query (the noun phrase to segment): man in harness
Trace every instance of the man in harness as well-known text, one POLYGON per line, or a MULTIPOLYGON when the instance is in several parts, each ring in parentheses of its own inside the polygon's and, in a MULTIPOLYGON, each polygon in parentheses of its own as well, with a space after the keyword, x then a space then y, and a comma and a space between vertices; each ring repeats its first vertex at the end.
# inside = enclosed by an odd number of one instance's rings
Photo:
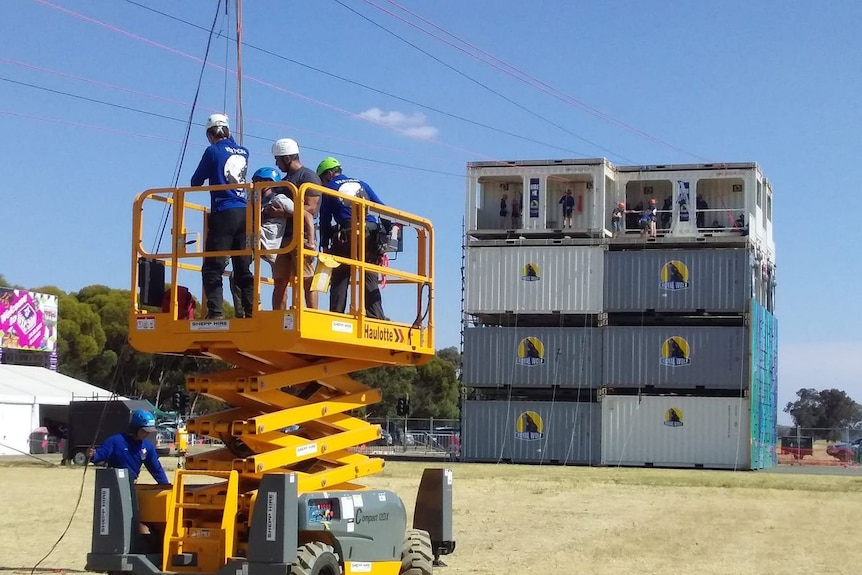
MULTIPOLYGON (((324 195, 321 205, 320 216, 321 245, 331 254, 343 257, 351 257, 351 204, 331 195, 324 195)), ((363 198, 378 204, 385 205, 370 186, 363 181, 345 176, 339 163, 335 158, 327 157, 318 165, 317 172, 324 186, 346 195, 363 198)), ((386 220, 378 221, 377 217, 369 213, 366 217, 365 230, 365 262, 379 265, 383 254, 383 248, 390 225, 386 220)), ((346 307, 351 267, 341 264, 332 271, 330 298, 330 311, 344 314, 346 307)), ((365 288, 365 312, 367 317, 376 319, 389 320, 384 314, 378 274, 373 272, 366 272, 364 280, 365 288)))

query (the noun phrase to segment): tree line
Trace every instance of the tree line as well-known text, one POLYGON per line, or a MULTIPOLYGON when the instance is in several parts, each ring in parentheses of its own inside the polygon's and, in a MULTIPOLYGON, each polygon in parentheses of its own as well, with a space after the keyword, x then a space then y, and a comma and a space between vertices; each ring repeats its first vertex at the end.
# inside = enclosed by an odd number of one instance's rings
MULTIPOLYGON (((172 398, 175 391, 183 390, 186 376, 226 369, 227 365, 217 360, 188 356, 141 353, 130 346, 128 340, 128 321, 131 304, 131 291, 100 285, 89 285, 76 292, 67 293, 54 286, 30 288, 10 284, 0 273, 0 286, 54 295, 58 297, 58 372, 127 397, 146 399, 164 411, 172 411, 172 398)), ((423 418, 458 419, 460 390, 457 374, 461 354, 454 346, 439 350, 431 361, 419 367, 380 367, 350 374, 356 379, 382 392, 382 402, 368 407, 359 415, 378 418, 395 417, 398 398, 409 397, 410 417, 423 418)), ((227 407, 215 398, 191 396, 189 403, 196 414, 212 412, 227 407)), ((233 308, 225 302, 226 317, 234 317, 233 308)))
MULTIPOLYGON (((790 414, 795 426, 804 429, 804 435, 811 436, 817 439, 835 440, 843 438, 842 431, 848 429, 862 430, 862 406, 850 397, 845 391, 833 388, 820 390, 813 388, 802 388, 796 392, 797 399, 786 404, 784 412, 790 414)), ((782 430, 780 433, 794 435, 790 430, 782 430)))

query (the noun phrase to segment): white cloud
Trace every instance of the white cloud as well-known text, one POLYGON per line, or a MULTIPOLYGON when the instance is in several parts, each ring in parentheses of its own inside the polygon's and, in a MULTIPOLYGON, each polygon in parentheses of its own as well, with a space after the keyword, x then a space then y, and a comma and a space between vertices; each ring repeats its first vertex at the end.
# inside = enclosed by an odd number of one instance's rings
POLYGON ((429 124, 424 114, 420 113, 407 114, 396 111, 386 112, 378 108, 372 108, 359 114, 362 118, 375 123, 393 128, 408 136, 420 139, 429 139, 433 138, 438 134, 439 130, 435 127, 429 124))
POLYGON ((789 422, 789 415, 782 412, 786 403, 796 400, 796 391, 801 388, 827 389, 832 388, 843 390, 855 400, 862 403, 862 372, 857 364, 862 356, 862 340, 859 341, 847 341, 779 344, 779 387, 778 400, 779 422, 789 422))

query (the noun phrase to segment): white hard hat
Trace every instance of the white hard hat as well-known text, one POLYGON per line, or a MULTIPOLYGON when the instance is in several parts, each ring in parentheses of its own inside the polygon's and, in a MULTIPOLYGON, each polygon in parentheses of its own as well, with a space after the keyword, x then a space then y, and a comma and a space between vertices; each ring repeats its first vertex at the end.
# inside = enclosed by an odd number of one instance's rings
POLYGON ((206 131, 214 127, 229 127, 229 123, 228 118, 225 114, 220 114, 216 113, 209 116, 206 123, 206 131))
POLYGON ((295 155, 299 155, 299 148, 297 143, 295 140, 288 138, 282 138, 275 142, 272 147, 272 156, 277 157, 295 155))

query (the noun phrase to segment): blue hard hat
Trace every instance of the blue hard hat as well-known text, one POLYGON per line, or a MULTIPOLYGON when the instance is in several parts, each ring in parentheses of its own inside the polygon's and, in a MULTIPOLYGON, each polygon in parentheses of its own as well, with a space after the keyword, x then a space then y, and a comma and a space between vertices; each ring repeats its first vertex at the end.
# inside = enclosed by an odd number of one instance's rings
POLYGON ((155 418, 152 413, 143 409, 137 409, 132 412, 131 416, 130 425, 135 428, 142 428, 150 432, 155 431, 155 418))
POLYGON ((264 167, 259 169, 252 175, 252 181, 265 181, 267 180, 275 182, 280 179, 278 170, 273 167, 264 167))

